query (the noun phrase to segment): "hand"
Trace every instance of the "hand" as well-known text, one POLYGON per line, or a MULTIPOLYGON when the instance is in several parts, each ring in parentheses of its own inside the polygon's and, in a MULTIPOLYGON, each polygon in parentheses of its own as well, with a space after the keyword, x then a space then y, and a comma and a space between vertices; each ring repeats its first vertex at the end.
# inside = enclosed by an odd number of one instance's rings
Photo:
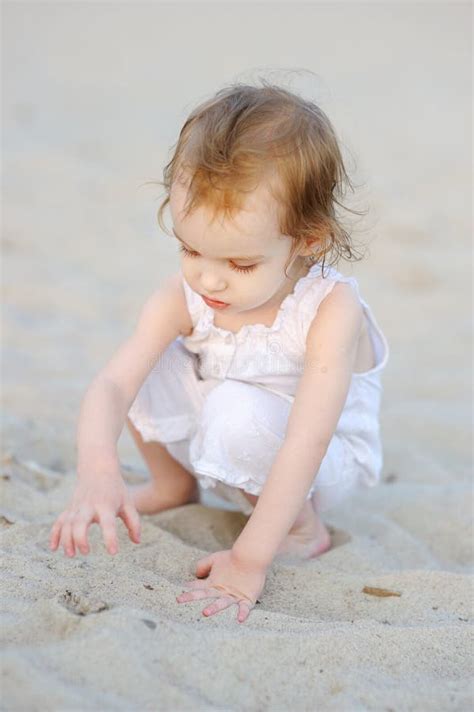
POLYGON ((234 604, 238 605, 237 622, 244 622, 248 617, 264 587, 266 576, 266 569, 243 561, 231 550, 223 550, 212 554, 200 560, 196 566, 196 577, 208 576, 203 580, 194 580, 186 583, 182 586, 193 591, 181 593, 176 599, 178 603, 182 603, 211 597, 217 599, 202 611, 203 615, 210 616, 225 609, 234 604))
POLYGON ((87 536, 88 527, 93 523, 98 523, 102 530, 105 545, 109 554, 116 554, 118 550, 118 543, 115 518, 119 516, 127 527, 130 539, 135 543, 140 543, 140 518, 133 502, 129 491, 120 475, 111 477, 98 475, 94 479, 90 477, 84 480, 79 480, 75 490, 70 504, 60 515, 55 522, 50 533, 50 549, 54 551, 62 544, 65 555, 72 557, 76 554, 76 545, 82 554, 89 554, 89 547, 87 536))

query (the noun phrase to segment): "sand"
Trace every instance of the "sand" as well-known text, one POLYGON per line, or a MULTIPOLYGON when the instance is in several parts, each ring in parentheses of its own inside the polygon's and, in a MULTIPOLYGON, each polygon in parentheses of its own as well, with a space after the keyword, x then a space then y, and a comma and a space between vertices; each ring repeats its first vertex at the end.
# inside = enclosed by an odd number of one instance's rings
MULTIPOLYGON (((457 4, 273 5, 269 32, 267 4, 175 5, 4 3, 4 139, 2 437, 1 474, 3 678, 1 704, 6 711, 153 710, 438 711, 470 709, 472 702, 472 553, 470 288, 471 280, 469 6, 457 4), (332 535, 332 549, 317 560, 273 563, 261 599, 244 625, 237 624, 235 606, 209 619, 201 616, 202 601, 180 606, 174 601, 197 561, 209 552, 231 547, 247 517, 214 498, 142 519, 142 543, 134 546, 118 520, 120 551, 114 558, 106 554, 97 526, 90 528, 91 554, 70 559, 48 550, 49 529, 71 494, 75 478, 75 430, 80 400, 92 377, 131 331, 143 301, 179 263, 175 246, 155 225, 158 190, 141 184, 159 178, 180 125, 193 104, 250 67, 307 67, 319 74, 318 94, 356 165, 355 181, 363 185, 348 205, 371 208, 368 216, 354 227, 356 237, 371 246, 366 259, 352 266, 341 262, 339 269, 356 277, 391 345, 381 416, 385 455, 381 483, 324 515, 332 535), (377 586, 400 594, 379 598, 362 589, 377 586)), ((147 472, 126 431, 118 444, 126 481, 144 481, 147 472)), ((302 90, 314 91, 311 80, 301 77, 302 90)))

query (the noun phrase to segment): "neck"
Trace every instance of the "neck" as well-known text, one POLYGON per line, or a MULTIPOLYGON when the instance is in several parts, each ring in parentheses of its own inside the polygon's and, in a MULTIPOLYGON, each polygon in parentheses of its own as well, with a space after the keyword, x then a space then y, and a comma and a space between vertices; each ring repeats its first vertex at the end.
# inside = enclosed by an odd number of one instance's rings
POLYGON ((293 285, 301 278, 307 275, 313 265, 306 261, 304 257, 297 257, 290 267, 287 271, 289 278, 285 281, 293 285))
POLYGON ((307 275, 312 265, 307 263, 303 257, 298 257, 292 262, 287 270, 287 276, 281 287, 272 299, 272 306, 280 305, 283 300, 287 296, 294 290, 295 285, 298 281, 298 280, 307 275))

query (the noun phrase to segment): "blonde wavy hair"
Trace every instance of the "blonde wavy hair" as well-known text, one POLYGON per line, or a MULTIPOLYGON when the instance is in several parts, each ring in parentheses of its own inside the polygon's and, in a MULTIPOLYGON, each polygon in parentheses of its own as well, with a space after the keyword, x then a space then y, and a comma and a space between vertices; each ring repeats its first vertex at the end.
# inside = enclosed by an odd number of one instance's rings
POLYGON ((193 110, 182 127, 170 161, 164 168, 162 185, 166 195, 159 207, 157 217, 160 227, 168 234, 162 214, 169 202, 172 183, 187 176, 186 184, 188 188, 185 215, 202 205, 226 217, 231 217, 242 208, 246 193, 252 191, 261 182, 267 179, 270 192, 279 204, 280 233, 291 237, 293 243, 284 273, 301 244, 316 246, 311 261, 322 261, 323 277, 326 256, 333 256, 332 264, 341 258, 358 260, 350 236, 336 215, 335 204, 351 212, 361 214, 342 205, 335 196, 342 196, 344 181, 354 190, 346 171, 336 135, 329 119, 320 107, 288 90, 262 80, 262 87, 236 83, 225 87, 193 110))

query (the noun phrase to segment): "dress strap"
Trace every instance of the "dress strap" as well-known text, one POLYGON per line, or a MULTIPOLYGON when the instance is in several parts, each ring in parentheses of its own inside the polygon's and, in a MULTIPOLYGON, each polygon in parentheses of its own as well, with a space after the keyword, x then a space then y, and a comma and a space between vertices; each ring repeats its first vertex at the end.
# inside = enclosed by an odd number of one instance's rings
POLYGON ((390 351, 387 339, 379 325, 370 306, 361 295, 358 280, 353 276, 346 276, 331 268, 328 277, 316 279, 304 293, 300 303, 299 317, 300 323, 300 333, 302 337, 302 349, 305 343, 310 324, 316 314, 320 304, 323 300, 332 290, 337 282, 349 283, 356 293, 368 320, 369 334, 374 347, 376 364, 370 371, 355 375, 365 376, 382 370, 388 361, 390 351))
POLYGON ((321 274, 315 274, 314 278, 308 281, 305 289, 301 291, 301 296, 299 302, 299 312, 307 318, 315 316, 319 306, 322 301, 331 291, 337 281, 352 281, 354 278, 345 277, 330 266, 324 278, 321 274))

